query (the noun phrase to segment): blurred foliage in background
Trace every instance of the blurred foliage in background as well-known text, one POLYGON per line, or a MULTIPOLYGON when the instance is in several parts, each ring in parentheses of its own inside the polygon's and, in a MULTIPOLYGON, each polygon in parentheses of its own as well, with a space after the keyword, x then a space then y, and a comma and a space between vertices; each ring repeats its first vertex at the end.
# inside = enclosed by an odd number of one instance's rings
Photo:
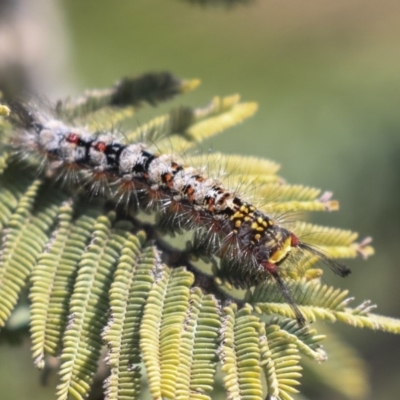
MULTIPOLYGON (((203 104, 216 94, 226 95, 238 92, 244 100, 258 101, 260 109, 254 118, 209 142, 204 148, 267 157, 283 164, 282 174, 290 181, 333 190, 342 205, 339 213, 321 216, 318 222, 358 231, 363 236, 372 235, 377 254, 366 263, 360 261, 348 262, 354 274, 339 286, 350 288, 359 300, 369 298, 379 304, 378 313, 400 317, 399 287, 400 277, 400 206, 400 73, 400 2, 393 0, 316 1, 260 0, 231 9, 194 6, 179 0, 84 0, 58 1, 59 11, 52 0, 18 1, 21 14, 31 28, 30 34, 15 39, 15 48, 10 50, 6 45, 5 29, 11 22, 0 16, 0 59, 16 48, 26 53, 26 61, 32 65, 34 89, 51 97, 77 93, 84 88, 107 86, 119 77, 154 70, 169 70, 178 76, 202 78, 202 88, 175 103, 188 105, 203 104)), ((372 389, 368 399, 392 400, 400 396, 400 337, 343 327, 344 334, 369 363, 372 389)), ((28 342, 23 348, 0 347, 0 384, 2 400, 53 399, 53 387, 46 391, 39 387, 39 374, 31 365, 28 342)), ((318 387, 305 384, 302 390, 312 399, 339 399, 338 395, 317 391, 318 387)), ((335 284, 334 278, 329 274, 329 283, 335 284)), ((162 114, 162 106, 156 112, 162 114)))

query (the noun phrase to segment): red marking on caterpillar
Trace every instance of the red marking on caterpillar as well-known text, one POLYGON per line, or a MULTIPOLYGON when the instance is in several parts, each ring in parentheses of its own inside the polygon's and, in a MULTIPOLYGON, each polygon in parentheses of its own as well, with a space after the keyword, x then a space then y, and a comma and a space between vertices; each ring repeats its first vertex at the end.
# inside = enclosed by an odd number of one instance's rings
POLYGON ((100 152, 104 153, 107 149, 107 145, 103 142, 98 142, 98 143, 94 145, 94 149, 100 152))
POLYGON ((66 141, 70 143, 76 144, 76 146, 79 142, 79 135, 75 134, 76 133, 71 133, 66 136, 66 141))
POLYGON ((299 238, 293 233, 291 233, 291 245, 292 247, 296 247, 299 246, 300 242, 299 238))
POLYGON ((275 264, 271 263, 267 261, 265 262, 263 262, 262 265, 265 269, 267 271, 271 274, 279 273, 278 272, 278 266, 275 264))
POLYGON ((150 152, 144 144, 138 143, 125 145, 112 133, 93 134, 82 128, 69 126, 60 120, 44 118, 41 114, 22 105, 18 105, 16 110, 23 139, 17 144, 29 151, 46 155, 53 167, 63 171, 78 169, 88 172, 92 180, 98 183, 104 180, 115 197, 134 199, 138 207, 156 208, 160 215, 159 226, 168 230, 196 230, 195 248, 207 254, 220 256, 224 278, 237 287, 242 288, 252 286, 271 278, 275 280, 286 301, 291 305, 299 324, 304 324, 305 320, 295 303, 291 293, 281 275, 281 265, 286 261, 293 250, 297 249, 317 256, 329 266, 337 275, 346 276, 351 272, 347 267, 332 260, 308 244, 301 242, 295 234, 276 223, 272 218, 222 185, 219 180, 201 175, 196 169, 181 165, 172 154, 157 155, 150 152))

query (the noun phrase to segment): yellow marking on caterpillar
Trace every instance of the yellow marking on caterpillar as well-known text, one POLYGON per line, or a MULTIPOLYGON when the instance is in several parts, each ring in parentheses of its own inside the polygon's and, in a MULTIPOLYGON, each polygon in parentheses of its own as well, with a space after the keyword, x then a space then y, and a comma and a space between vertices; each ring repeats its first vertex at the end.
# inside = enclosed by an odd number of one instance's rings
POLYGON ((239 210, 246 214, 250 213, 249 212, 249 208, 247 206, 243 205, 242 205, 239 210))
POLYGON ((244 216, 241 212, 237 211, 236 213, 231 216, 231 220, 238 219, 242 219, 244 216))
POLYGON ((282 247, 274 252, 271 256, 268 261, 269 262, 274 264, 284 259, 291 250, 291 237, 289 236, 283 243, 282 247))
POLYGON ((259 234, 255 234, 254 237, 255 240, 258 241, 261 239, 261 235, 259 234))
POLYGON ((234 228, 239 228, 240 227, 242 223, 241 220, 236 220, 234 226, 236 227, 234 228))

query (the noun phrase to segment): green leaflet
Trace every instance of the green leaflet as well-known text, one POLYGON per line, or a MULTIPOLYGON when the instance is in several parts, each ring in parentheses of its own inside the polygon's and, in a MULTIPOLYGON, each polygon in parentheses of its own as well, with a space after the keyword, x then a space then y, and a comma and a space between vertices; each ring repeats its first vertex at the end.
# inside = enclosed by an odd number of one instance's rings
MULTIPOLYGON (((348 292, 321 284, 316 280, 308 282, 304 280, 298 281, 288 280, 287 283, 290 288, 296 302, 308 321, 314 321, 318 318, 327 319, 331 321, 336 321, 335 312, 344 310, 350 299, 347 298, 348 292)), ((293 319, 294 315, 290 307, 284 300, 280 292, 274 283, 271 281, 256 287, 253 293, 248 296, 247 300, 256 307, 257 312, 264 312, 268 314, 279 314, 293 319)))
POLYGON ((272 325, 278 325, 284 337, 288 339, 292 343, 294 343, 301 353, 313 360, 319 362, 325 361, 327 359, 327 355, 320 344, 320 342, 326 338, 325 335, 319 335, 315 329, 313 329, 309 326, 300 327, 295 320, 283 318, 273 318, 269 324, 272 325))
POLYGON ((240 95, 234 95, 223 98, 215 97, 205 108, 195 110, 195 118, 198 122, 185 131, 185 136, 193 139, 198 143, 228 128, 241 122, 255 113, 258 107, 256 103, 240 103, 240 95))
POLYGON ((213 389, 217 358, 216 353, 219 335, 219 331, 221 323, 219 315, 219 304, 213 296, 209 295, 204 295, 199 288, 192 289, 192 291, 181 337, 179 352, 179 363, 177 371, 178 378, 177 382, 175 400, 212 400, 208 392, 213 389))
POLYGON ((140 333, 141 338, 140 343, 144 364, 146 368, 150 391, 154 399, 161 399, 163 396, 172 399, 174 398, 178 378, 176 373, 179 363, 179 352, 180 338, 189 304, 190 288, 193 282, 193 275, 183 269, 170 270, 165 267, 156 272, 155 281, 148 297, 141 326, 140 333))
POLYGON ((45 353, 56 357, 61 347, 62 336, 66 326, 70 298, 72 294, 79 260, 84 252, 96 219, 87 214, 81 215, 77 220, 73 221, 73 210, 71 201, 67 201, 59 210, 58 225, 46 250, 39 257, 31 276, 32 287, 30 291, 31 309, 31 322, 32 354, 36 365, 40 368, 44 368, 44 359, 45 353))
POLYGON ((127 236, 127 232, 112 232, 111 227, 111 221, 106 216, 100 216, 97 220, 91 240, 86 252, 82 256, 78 266, 79 269, 70 302, 68 322, 63 339, 63 350, 61 354, 60 382, 57 388, 57 396, 59 400, 67 400, 69 393, 76 399, 82 399, 86 397, 90 389, 93 376, 96 371, 102 345, 101 338, 101 332, 107 321, 108 299, 108 292, 119 255, 127 236))
POLYGON ((266 380, 267 384, 267 391, 270 396, 284 400, 293 400, 290 394, 299 392, 294 388, 299 384, 298 380, 301 376, 301 368, 299 364, 300 358, 298 349, 293 341, 276 325, 270 325, 262 328, 261 331, 260 343, 262 347, 262 353, 261 362, 266 380))
MULTIPOLYGON (((348 291, 344 290, 336 289, 330 286, 321 284, 318 280, 307 281, 303 279, 299 281, 288 280, 287 283, 291 290, 295 301, 308 322, 313 322, 319 319, 334 322, 338 320, 345 323, 353 326, 384 330, 391 332, 398 332, 398 326, 394 319, 383 320, 369 312, 376 307, 368 301, 364 302, 354 309, 346 306, 354 299, 348 297, 348 291)), ((294 314, 291 308, 284 300, 281 294, 274 283, 271 281, 260 285, 252 292, 248 292, 246 299, 253 305, 258 313, 277 314, 285 317, 294 318, 294 314)))
POLYGON ((110 316, 108 324, 103 333, 103 339, 109 349, 107 360, 111 373, 106 382, 106 390, 108 400, 139 399, 140 393, 141 361, 139 333, 145 305, 154 280, 154 270, 159 263, 157 252, 153 246, 145 247, 145 235, 142 231, 137 236, 129 235, 125 241, 110 290, 110 316))
POLYGON ((36 262, 38 256, 43 249, 46 243, 60 204, 60 198, 59 194, 50 192, 46 190, 39 191, 42 182, 36 179, 28 188, 24 195, 19 199, 18 204, 7 225, 7 232, 2 238, 0 265, 0 328, 4 325, 16 304, 20 293, 25 284, 36 262), (37 207, 34 206, 37 201, 37 207))
POLYGON ((224 385, 227 391, 229 398, 235 398, 249 400, 260 400, 264 398, 261 384, 261 355, 260 342, 259 338, 262 325, 261 321, 255 316, 251 314, 251 309, 248 305, 238 311, 235 304, 224 309, 224 314, 221 331, 221 345, 219 349, 219 355, 222 365, 222 369, 225 374, 224 378, 224 385))

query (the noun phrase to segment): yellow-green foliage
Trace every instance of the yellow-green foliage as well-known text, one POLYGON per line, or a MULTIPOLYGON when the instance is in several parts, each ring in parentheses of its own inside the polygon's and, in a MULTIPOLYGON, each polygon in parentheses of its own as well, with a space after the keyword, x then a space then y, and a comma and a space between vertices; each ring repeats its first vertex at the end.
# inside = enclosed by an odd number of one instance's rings
MULTIPOLYGON (((0 253, 0 326, 3 330, 27 283, 29 288, 32 353, 36 367, 44 368, 47 356, 61 356, 57 399, 84 399, 90 390, 103 346, 107 347, 106 363, 111 373, 104 383, 106 399, 141 399, 141 381, 145 378, 153 399, 211 400, 219 364, 227 398, 260 400, 265 398, 290 400, 297 390, 302 371, 301 357, 317 362, 326 361, 327 355, 320 343, 325 337, 309 326, 300 327, 290 306, 272 280, 247 291, 244 298, 236 298, 219 286, 220 281, 192 264, 195 259, 190 246, 183 250, 176 249, 162 237, 154 220, 126 209, 124 213, 109 213, 109 199, 92 199, 84 189, 56 182, 38 173, 34 160, 17 158, 7 142, 15 129, 6 118, 9 108, 0 105, 0 253), (168 254, 168 267, 160 258, 168 254)), ((254 103, 242 103, 237 95, 214 99, 206 107, 180 108, 146 123, 124 136, 127 143, 145 136, 152 142, 157 138, 156 151, 182 152, 183 164, 202 168, 205 175, 216 176, 234 190, 246 192, 250 200, 279 220, 279 213, 302 211, 335 211, 339 204, 318 189, 286 183, 277 173, 280 167, 274 162, 253 157, 215 153, 204 157, 193 151, 198 143, 251 116, 257 108, 254 103)), ((88 92, 80 98, 60 103, 56 112, 66 113, 71 121, 85 124, 97 130, 108 129, 137 112, 146 103, 157 103, 193 89, 199 84, 197 80, 182 81, 167 73, 147 74, 105 90, 88 92), (135 95, 121 90, 127 86, 136 90, 135 95)), ((299 308, 309 322, 321 320, 400 333, 400 321, 370 313, 373 308, 368 301, 352 308, 348 292, 320 283, 321 270, 315 267, 316 257, 294 257, 282 274, 299 308)), ((358 244, 356 233, 294 221, 290 226, 304 242, 317 246, 334 258, 368 256, 374 252, 366 240, 358 244)), ((342 350, 340 344, 331 350, 340 357, 330 370, 331 376, 346 366, 350 372, 354 353, 342 350)), ((357 393, 364 393, 367 386, 365 375, 360 372, 357 376, 357 393)), ((354 391, 342 387, 341 392, 350 399, 355 398, 354 391)), ((331 386, 338 385, 324 378, 321 372, 321 379, 331 386)))
POLYGON ((190 305, 186 312, 179 348, 179 361, 177 369, 177 381, 176 385, 175 398, 181 400, 192 398, 195 400, 211 400, 209 393, 213 387, 214 377, 216 370, 216 352, 219 336, 219 331, 221 324, 219 312, 219 305, 215 298, 211 295, 204 295, 199 288, 192 288, 191 295, 189 301, 190 305))
POLYGON ((113 317, 109 322, 103 333, 103 339, 109 348, 107 363, 110 368, 111 373, 106 383, 106 393, 110 399, 129 398, 136 398, 140 393, 140 385, 141 371, 140 364, 142 359, 140 351, 140 329, 147 297, 154 282, 153 268, 159 261, 155 248, 151 246, 143 247, 146 242, 146 235, 141 231, 137 236, 129 234, 123 248, 114 274, 114 278, 109 292, 110 310, 113 317))
POLYGON ((261 400, 263 397, 261 381, 261 355, 260 340, 262 325, 261 321, 255 316, 251 314, 251 307, 247 305, 238 311, 236 305, 232 305, 223 309, 223 315, 221 331, 221 346, 218 353, 222 364, 222 369, 225 374, 224 379, 224 385, 228 394, 228 398, 253 399, 261 400))

